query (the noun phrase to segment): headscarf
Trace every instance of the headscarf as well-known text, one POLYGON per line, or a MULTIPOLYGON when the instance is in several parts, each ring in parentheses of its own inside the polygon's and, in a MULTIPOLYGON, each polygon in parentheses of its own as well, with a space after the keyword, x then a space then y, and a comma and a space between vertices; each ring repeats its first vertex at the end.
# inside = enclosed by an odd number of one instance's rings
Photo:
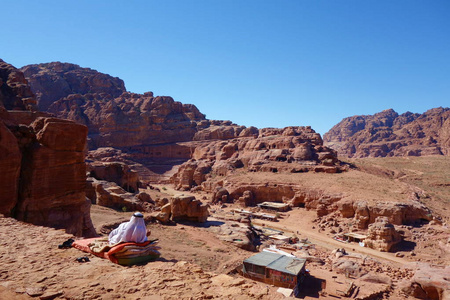
POLYGON ((136 212, 138 213, 134 213, 129 222, 121 223, 118 228, 114 229, 109 235, 109 244, 112 245, 122 242, 131 242, 142 243, 147 241, 147 232, 142 213, 136 212))

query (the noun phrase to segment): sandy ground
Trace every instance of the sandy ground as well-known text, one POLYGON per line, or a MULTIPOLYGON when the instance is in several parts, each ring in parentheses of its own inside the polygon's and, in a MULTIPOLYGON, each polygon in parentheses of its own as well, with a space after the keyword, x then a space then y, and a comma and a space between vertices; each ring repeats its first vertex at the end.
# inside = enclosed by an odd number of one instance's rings
MULTIPOLYGON (((218 269, 225 260, 240 255, 229 246, 213 242, 203 233, 196 229, 191 230, 195 236, 202 236, 204 241, 210 245, 210 250, 205 246, 203 251, 198 251, 202 241, 192 238, 184 226, 174 226, 169 230, 163 227, 149 225, 152 236, 161 239, 162 255, 158 261, 139 266, 125 267, 114 264, 109 261, 81 252, 75 248, 65 249, 58 249, 58 244, 72 237, 59 230, 25 224, 9 218, 0 218, 0 232, 2 239, 0 250, 0 285, 1 299, 36 299, 283 299, 282 295, 277 293, 275 288, 245 279, 207 271, 207 269, 218 269), (91 261, 84 263, 77 262, 76 257, 87 256, 91 261), (219 251, 213 249, 222 249, 229 252, 228 256, 219 251), (203 252, 210 252, 209 256, 203 256, 203 252), (196 261, 196 256, 203 257, 196 261), (199 254, 192 256, 194 251, 199 254)), ((112 212, 113 218, 117 218, 117 213, 112 212)))
MULTIPOLYGON (((9 218, 0 218, 0 300, 20 299, 168 299, 286 299, 275 287, 240 277, 238 274, 227 274, 244 259, 254 254, 219 240, 207 227, 221 225, 212 219, 201 226, 190 224, 162 225, 153 223, 148 225, 152 238, 157 238, 161 247, 161 259, 143 266, 123 267, 75 249, 58 249, 59 244, 71 237, 62 231, 23 223, 9 218), (86 263, 76 263, 76 257, 88 256, 90 261, 86 263)), ((298 208, 282 214, 279 222, 253 220, 255 224, 282 230, 288 234, 294 234, 301 238, 306 238, 316 245, 312 254, 326 262, 325 264, 313 262, 306 264, 311 273, 304 283, 300 299, 331 299, 342 298, 339 291, 344 291, 357 279, 339 274, 331 266, 328 258, 333 249, 344 248, 351 254, 359 255, 375 262, 374 272, 388 276, 394 273, 401 273, 414 267, 414 261, 426 261, 427 256, 432 257, 442 240, 436 235, 436 240, 431 239, 417 244, 418 254, 414 257, 396 257, 394 253, 386 253, 360 247, 356 244, 346 244, 335 241, 324 232, 319 232, 313 221, 316 217, 316 212, 298 208)), ((91 211, 92 220, 98 233, 105 225, 118 224, 129 220, 131 212, 119 212, 93 204, 91 211)), ((166 185, 160 185, 159 196, 168 196, 181 193, 166 185)), ((389 294, 389 299, 406 299, 395 288, 399 281, 393 276, 394 291, 389 294)), ((374 284, 357 283, 365 291, 376 290, 379 286, 374 284)), ((418 230, 416 234, 420 236, 422 232, 437 232, 433 227, 429 226, 418 230)), ((199 199, 210 199, 210 195, 203 193, 193 193, 199 199)), ((234 208, 231 204, 227 209, 234 208)), ((448 236, 445 232, 442 237, 448 236)))
MULTIPOLYGON (((223 274, 254 253, 242 250, 219 240, 207 230, 208 225, 201 227, 186 225, 165 226, 151 223, 148 228, 152 232, 151 237, 160 239, 162 257, 157 261, 140 266, 126 267, 113 264, 107 260, 90 255, 73 248, 67 249, 58 249, 59 244, 71 237, 62 231, 23 223, 9 218, 0 218, 0 233, 2 237, 2 244, 0 248, 0 282, 1 299, 176 299, 285 299, 275 287, 243 278, 238 275, 231 276, 223 274), (76 257, 88 256, 91 261, 84 263, 76 263, 76 257)), ((345 276, 333 273, 328 268, 311 265, 311 276, 305 284, 306 288, 302 292, 302 299, 318 299, 322 280, 327 280, 327 292, 332 295, 337 290, 344 290, 350 281, 345 276)), ((122 213, 93 205, 92 214, 94 223, 98 228, 103 223, 125 221, 129 220, 129 213, 122 213)))

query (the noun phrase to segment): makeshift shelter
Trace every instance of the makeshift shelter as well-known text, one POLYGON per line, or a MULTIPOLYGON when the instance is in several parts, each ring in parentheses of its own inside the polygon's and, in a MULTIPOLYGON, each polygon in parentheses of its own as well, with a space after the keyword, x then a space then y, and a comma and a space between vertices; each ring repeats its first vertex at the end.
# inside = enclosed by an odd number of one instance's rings
POLYGON ((256 205, 262 209, 271 210, 280 212, 284 212, 289 210, 289 205, 285 203, 273 202, 264 202, 256 205))
POLYGON ((296 296, 298 294, 301 284, 306 274, 305 266, 306 260, 270 252, 261 252, 245 260, 244 259, 242 272, 244 276, 252 279, 276 286, 293 289, 296 296))
POLYGON ((350 232, 352 233, 347 233, 343 234, 344 237, 347 241, 352 242, 358 242, 356 243, 363 242, 367 237, 367 235, 359 234, 360 233, 350 232))
POLYGON ((275 241, 289 243, 290 239, 290 237, 279 234, 275 234, 277 235, 270 235, 269 238, 270 239, 275 241))

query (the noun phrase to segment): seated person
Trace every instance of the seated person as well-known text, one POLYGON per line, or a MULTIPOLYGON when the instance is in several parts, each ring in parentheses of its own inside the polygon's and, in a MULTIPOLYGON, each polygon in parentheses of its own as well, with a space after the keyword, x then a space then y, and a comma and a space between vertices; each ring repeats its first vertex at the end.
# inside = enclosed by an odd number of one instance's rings
POLYGON ((134 213, 129 222, 121 223, 118 228, 114 229, 109 235, 108 241, 110 245, 117 244, 123 242, 129 242, 142 243, 147 241, 147 232, 145 224, 142 213, 138 212, 134 213))

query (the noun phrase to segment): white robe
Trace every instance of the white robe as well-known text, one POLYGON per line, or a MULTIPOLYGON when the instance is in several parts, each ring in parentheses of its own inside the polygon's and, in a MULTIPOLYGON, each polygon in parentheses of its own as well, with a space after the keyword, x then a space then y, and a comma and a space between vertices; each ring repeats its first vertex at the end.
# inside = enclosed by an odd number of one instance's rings
POLYGON ((112 245, 122 242, 131 242, 142 243, 147 241, 147 232, 144 220, 143 218, 132 216, 129 222, 121 223, 118 228, 114 229, 109 235, 109 244, 112 245))

